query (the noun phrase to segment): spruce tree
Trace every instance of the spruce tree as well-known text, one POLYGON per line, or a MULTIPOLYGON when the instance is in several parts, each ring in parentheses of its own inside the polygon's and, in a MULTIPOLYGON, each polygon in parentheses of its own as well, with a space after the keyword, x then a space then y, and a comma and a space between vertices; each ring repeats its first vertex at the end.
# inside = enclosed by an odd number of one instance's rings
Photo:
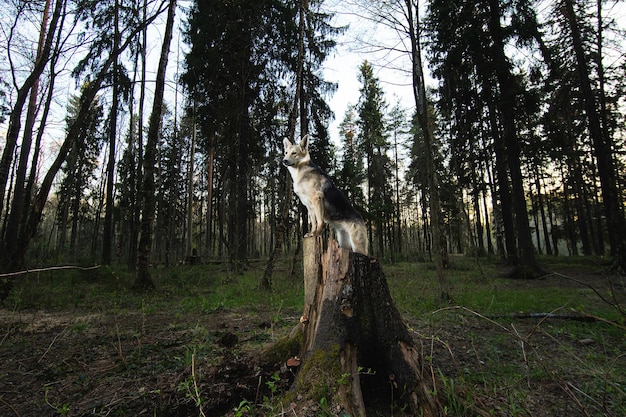
MULTIPOLYGON (((59 250, 64 250, 67 243, 67 229, 70 228, 69 253, 74 255, 77 247, 77 241, 80 216, 80 209, 96 170, 99 156, 105 139, 102 134, 103 108, 99 101, 95 100, 92 104, 88 114, 83 121, 84 125, 79 138, 69 152, 67 160, 61 170, 61 183, 57 194, 59 203, 57 216, 59 229, 58 244, 59 250)), ((68 127, 75 122, 79 109, 79 96, 72 96, 69 101, 66 119, 68 127)))
POLYGON ((387 105, 378 78, 374 76, 373 68, 369 62, 365 61, 360 67, 359 79, 362 85, 360 91, 361 95, 358 106, 359 124, 360 130, 359 147, 365 158, 367 205, 368 233, 373 252, 380 256, 384 256, 387 225, 393 213, 390 189, 391 164, 387 152, 389 145, 385 125, 385 113, 387 105), (373 246, 376 240, 377 245, 373 246))

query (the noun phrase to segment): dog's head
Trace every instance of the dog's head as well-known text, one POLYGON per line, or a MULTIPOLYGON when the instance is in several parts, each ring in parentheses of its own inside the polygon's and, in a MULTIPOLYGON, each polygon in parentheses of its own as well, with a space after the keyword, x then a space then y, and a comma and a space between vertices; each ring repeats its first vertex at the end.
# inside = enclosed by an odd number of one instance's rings
POLYGON ((286 137, 283 141, 284 147, 284 153, 283 164, 288 167, 294 167, 306 162, 310 161, 310 156, 308 151, 308 147, 309 135, 305 135, 301 140, 299 144, 292 144, 286 137))

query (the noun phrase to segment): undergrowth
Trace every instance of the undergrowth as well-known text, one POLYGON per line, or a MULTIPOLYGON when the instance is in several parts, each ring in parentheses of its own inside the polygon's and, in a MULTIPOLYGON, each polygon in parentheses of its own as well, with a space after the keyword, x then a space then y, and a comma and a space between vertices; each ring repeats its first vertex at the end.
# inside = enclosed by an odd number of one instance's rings
MULTIPOLYGON (((626 363, 625 282, 623 277, 607 278, 601 258, 541 258, 542 265, 549 270, 565 271, 532 281, 511 280, 501 276, 501 265, 494 259, 453 257, 447 273, 453 285, 454 304, 443 304, 439 299, 439 290, 433 265, 423 262, 399 262, 383 266, 394 301, 422 346, 424 364, 448 416, 486 415, 503 416, 597 415, 626 416, 626 363), (577 277, 567 276, 575 269, 577 277)), ((160 267, 151 271, 158 290, 148 295, 131 292, 134 275, 123 267, 115 266, 86 271, 75 270, 45 271, 21 276, 4 306, 4 311, 17 313, 37 310, 71 312, 73 316, 95 312, 113 317, 115 325, 106 336, 106 344, 114 353, 117 370, 129 376, 144 372, 177 374, 179 379, 172 385, 193 413, 203 415, 211 403, 206 373, 222 364, 227 355, 244 356, 265 343, 276 341, 293 327, 293 316, 298 317, 302 309, 303 287, 300 272, 290 278, 288 262, 282 259, 276 266, 272 291, 259 290, 264 264, 254 263, 241 275, 233 275, 227 265, 211 265, 160 267), (184 334, 185 339, 172 346, 167 341, 147 343, 145 339, 151 330, 142 325, 126 332, 119 329, 116 320, 125 314, 135 314, 145 318, 160 314, 183 322, 188 317, 196 317, 194 323, 172 325, 170 332, 184 334), (234 335, 233 347, 224 347, 229 335, 208 327, 197 318, 231 312, 237 311, 242 320, 260 321, 259 327, 244 335, 234 335)), ((278 395, 278 377, 254 377, 257 383, 251 390, 256 395, 237 399, 230 408, 230 415, 279 415, 271 405, 273 397, 278 395), (258 392, 264 387, 265 397, 258 392)), ((55 345, 65 338, 80 339, 99 331, 89 320, 72 322, 42 348, 41 359, 52 359, 55 345)), ((50 382, 41 390, 42 402, 59 414, 71 414, 72 402, 50 382)), ((15 324, 3 324, 0 348, 17 347, 15 324)), ((61 363, 50 365, 46 373, 51 380, 70 371, 61 363)), ((10 383, 6 372, 0 382, 10 383)))

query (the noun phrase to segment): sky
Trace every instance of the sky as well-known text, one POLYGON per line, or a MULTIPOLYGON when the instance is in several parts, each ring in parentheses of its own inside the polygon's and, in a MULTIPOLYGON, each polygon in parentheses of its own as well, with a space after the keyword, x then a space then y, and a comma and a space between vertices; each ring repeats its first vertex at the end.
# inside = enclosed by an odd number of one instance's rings
POLYGON ((349 105, 356 105, 359 99, 361 84, 358 79, 359 68, 366 59, 372 66, 384 92, 386 102, 392 107, 398 102, 404 109, 411 109, 410 114, 415 105, 412 90, 410 73, 391 68, 392 66, 410 69, 410 63, 407 56, 402 56, 398 54, 391 54, 387 51, 374 50, 366 45, 380 42, 386 45, 398 44, 398 37, 396 33, 388 29, 377 27, 372 23, 350 11, 346 3, 331 0, 327 2, 328 11, 336 14, 331 23, 334 26, 348 26, 347 31, 337 39, 337 46, 335 50, 323 65, 323 73, 326 81, 337 83, 338 89, 328 101, 330 107, 335 115, 335 119, 329 122, 329 132, 332 140, 337 143, 340 137, 339 126, 349 105))

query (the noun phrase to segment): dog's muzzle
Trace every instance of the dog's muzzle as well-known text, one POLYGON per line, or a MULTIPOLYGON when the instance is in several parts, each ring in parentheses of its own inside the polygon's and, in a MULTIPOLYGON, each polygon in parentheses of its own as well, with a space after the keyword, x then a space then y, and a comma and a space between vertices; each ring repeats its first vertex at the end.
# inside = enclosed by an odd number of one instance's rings
POLYGON ((287 166, 287 167, 295 165, 294 164, 294 163, 286 159, 285 159, 282 161, 283 165, 287 166))

